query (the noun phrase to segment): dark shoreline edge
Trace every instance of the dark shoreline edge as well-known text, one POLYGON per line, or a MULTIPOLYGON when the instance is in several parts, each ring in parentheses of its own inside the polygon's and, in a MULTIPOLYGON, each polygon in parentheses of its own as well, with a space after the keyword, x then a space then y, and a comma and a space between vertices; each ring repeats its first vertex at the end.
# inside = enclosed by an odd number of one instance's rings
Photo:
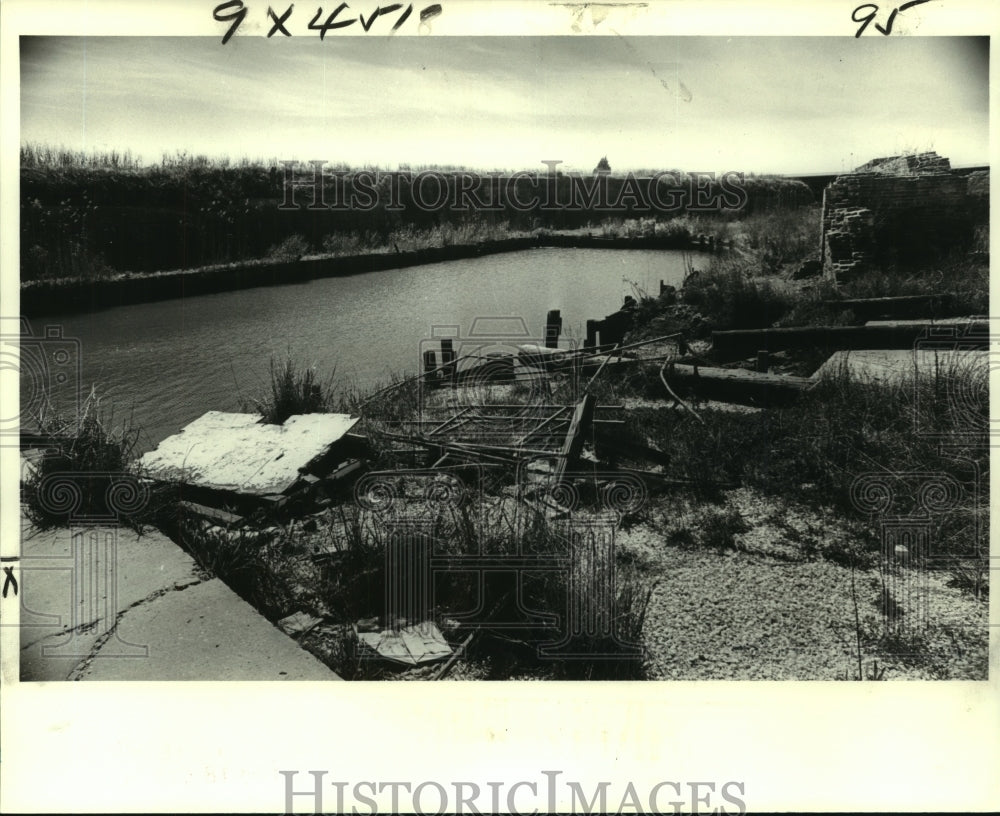
POLYGON ((544 247, 619 249, 701 250, 710 248, 708 243, 682 236, 606 237, 550 233, 539 235, 407 251, 324 257, 307 257, 294 261, 257 261, 196 269, 126 275, 102 279, 64 279, 33 281, 20 284, 20 315, 27 318, 99 311, 115 307, 266 286, 305 282, 319 278, 344 276, 544 247))

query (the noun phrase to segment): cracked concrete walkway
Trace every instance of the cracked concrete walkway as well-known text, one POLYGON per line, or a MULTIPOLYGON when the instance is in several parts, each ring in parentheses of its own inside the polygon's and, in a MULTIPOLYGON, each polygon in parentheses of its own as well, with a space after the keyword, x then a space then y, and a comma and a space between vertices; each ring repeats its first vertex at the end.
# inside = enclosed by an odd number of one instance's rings
POLYGON ((289 638, 219 580, 203 576, 192 558, 163 534, 152 530, 140 536, 127 529, 91 528, 74 544, 70 529, 39 531, 22 522, 20 676, 22 681, 79 680, 340 680, 335 673, 289 638))

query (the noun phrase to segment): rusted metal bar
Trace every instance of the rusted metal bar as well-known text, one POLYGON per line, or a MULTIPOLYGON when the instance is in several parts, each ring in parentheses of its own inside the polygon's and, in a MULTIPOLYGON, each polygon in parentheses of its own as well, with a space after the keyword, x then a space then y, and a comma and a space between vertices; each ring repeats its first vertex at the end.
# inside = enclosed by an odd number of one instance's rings
MULTIPOLYGON (((590 388, 604 369, 610 360, 615 350, 619 350, 619 345, 614 348, 616 349, 612 349, 601 363, 598 369, 591 378, 583 390, 585 394, 588 393, 590 388)), ((619 355, 619 360, 620 359, 620 352, 619 355)))
POLYGON ((521 437, 519 441, 522 444, 532 437, 539 433, 547 424, 557 419, 569 409, 568 405, 560 408, 557 412, 546 419, 538 425, 527 434, 521 437))
POLYGON ((468 406, 460 411, 460 412, 452 416, 444 422, 439 424, 438 426, 427 433, 428 436, 432 435, 439 432, 444 428, 471 410, 471 406, 468 406))

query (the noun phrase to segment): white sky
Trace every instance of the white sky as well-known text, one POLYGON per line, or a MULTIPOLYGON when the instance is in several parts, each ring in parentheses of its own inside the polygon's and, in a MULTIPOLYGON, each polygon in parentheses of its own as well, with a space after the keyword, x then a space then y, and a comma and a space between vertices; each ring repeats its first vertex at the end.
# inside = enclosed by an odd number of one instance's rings
POLYGON ((957 166, 988 163, 988 47, 986 38, 720 37, 350 37, 269 39, 237 36, 223 47, 219 37, 21 37, 21 140, 80 150, 127 149, 149 161, 179 150, 216 156, 330 161, 383 166, 449 164, 482 168, 543 169, 542 159, 560 159, 564 168, 589 171, 604 154, 615 171, 640 168, 789 173, 840 172, 877 156, 934 148, 957 166))

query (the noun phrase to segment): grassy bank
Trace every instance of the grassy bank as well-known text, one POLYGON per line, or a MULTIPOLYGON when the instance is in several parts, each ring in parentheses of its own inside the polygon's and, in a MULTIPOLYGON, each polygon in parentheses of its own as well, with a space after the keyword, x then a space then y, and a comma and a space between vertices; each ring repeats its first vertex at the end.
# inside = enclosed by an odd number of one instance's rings
MULTIPOLYGON (((581 206, 546 207, 546 191, 527 174, 484 175, 462 198, 469 172, 454 168, 401 169, 325 167, 323 200, 327 209, 309 209, 311 191, 299 189, 295 197, 301 208, 278 209, 285 201, 285 169, 278 160, 233 162, 186 155, 165 156, 162 162, 146 166, 124 153, 88 154, 28 144, 21 149, 21 280, 51 277, 98 277, 116 273, 183 269, 266 258, 275 254, 334 252, 353 254, 398 246, 400 250, 507 238, 536 230, 596 229, 610 220, 648 218, 652 213, 623 193, 625 179, 612 176, 603 179, 609 200, 624 202, 616 212, 609 212, 599 199, 581 198, 581 206), (369 192, 352 206, 342 206, 344 178, 364 173, 369 192), (434 208, 419 205, 431 192, 413 193, 423 173, 433 172, 444 205, 434 208)), ((753 214, 813 200, 805 184, 787 179, 750 176, 740 183, 746 197, 740 211, 753 214)), ((552 181, 554 201, 576 201, 575 182, 562 175, 552 181)), ((295 167, 290 181, 311 183, 314 170, 307 164, 295 167)), ((687 202, 656 216, 662 224, 687 212, 687 202)), ((670 178, 681 189, 690 189, 695 180, 677 171, 670 178)))

